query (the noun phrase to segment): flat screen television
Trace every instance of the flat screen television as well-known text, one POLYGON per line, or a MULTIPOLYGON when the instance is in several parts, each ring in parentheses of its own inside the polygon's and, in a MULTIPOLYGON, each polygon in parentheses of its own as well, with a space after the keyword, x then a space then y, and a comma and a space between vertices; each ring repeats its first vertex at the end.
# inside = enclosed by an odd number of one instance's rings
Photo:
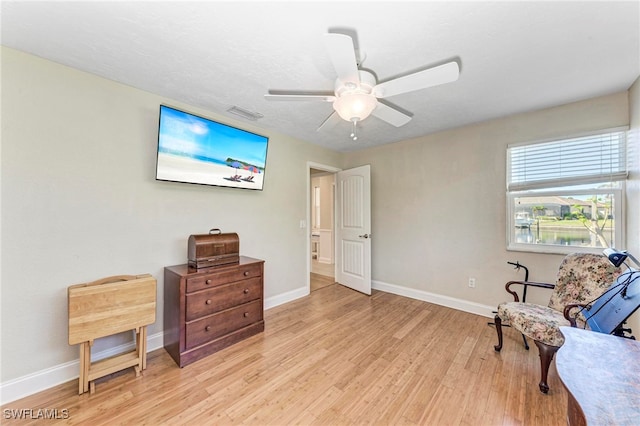
POLYGON ((156 172, 156 180, 247 189, 262 190, 264 183, 268 139, 269 138, 163 105, 160 106, 156 172))

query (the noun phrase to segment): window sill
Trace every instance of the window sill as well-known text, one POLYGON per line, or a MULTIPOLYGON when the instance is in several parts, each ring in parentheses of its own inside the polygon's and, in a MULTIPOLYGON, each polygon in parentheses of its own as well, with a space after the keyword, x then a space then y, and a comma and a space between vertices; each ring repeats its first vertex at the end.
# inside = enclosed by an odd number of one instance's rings
POLYGON ((525 252, 533 253, 566 255, 572 253, 587 253, 602 254, 604 248, 597 247, 567 246, 559 246, 539 244, 509 244, 507 247, 507 251, 525 252))

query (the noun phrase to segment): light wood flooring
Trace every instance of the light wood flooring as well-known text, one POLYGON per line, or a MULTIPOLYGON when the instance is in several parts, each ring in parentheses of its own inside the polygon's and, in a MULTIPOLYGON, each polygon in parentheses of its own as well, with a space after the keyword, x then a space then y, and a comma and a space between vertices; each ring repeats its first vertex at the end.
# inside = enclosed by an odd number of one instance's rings
POLYGON ((330 277, 334 277, 335 271, 335 264, 322 263, 315 259, 312 259, 311 264, 311 272, 316 274, 330 277))
POLYGON ((254 424, 259 425, 317 424, 332 425, 364 424, 399 425, 565 425, 567 397, 552 362, 549 379, 550 391, 546 396, 538 391, 539 361, 535 346, 526 352, 519 334, 510 328, 505 329, 505 343, 501 353, 494 352, 495 331, 486 318, 375 290, 370 298, 334 283, 313 292, 308 296, 265 312, 266 331, 181 369, 162 348, 148 355, 148 368, 138 379, 130 369, 97 381, 95 394, 77 395, 77 380, 3 406, 3 424, 52 424, 57 423, 103 425, 127 424, 210 425, 254 424), (6 419, 6 409, 40 409, 68 410, 69 419, 56 421, 49 420, 15 421, 6 419))
POLYGON ((334 271, 335 265, 331 264, 322 263, 315 259, 312 259, 311 265, 310 282, 310 291, 312 292, 325 287, 334 283, 335 283, 334 275, 334 271))
POLYGON ((310 275, 310 291, 312 292, 320 289, 326 287, 335 283, 335 281, 333 277, 317 274, 312 272, 310 275))

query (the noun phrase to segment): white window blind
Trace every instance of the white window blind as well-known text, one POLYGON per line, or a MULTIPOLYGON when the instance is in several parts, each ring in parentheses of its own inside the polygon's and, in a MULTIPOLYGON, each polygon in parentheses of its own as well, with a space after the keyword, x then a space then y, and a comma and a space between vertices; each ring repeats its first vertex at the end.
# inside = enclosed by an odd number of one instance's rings
POLYGON ((509 146, 507 152, 507 191, 517 191, 602 182, 623 180, 627 178, 626 153, 626 132, 617 130, 604 133, 562 140, 521 145, 509 146))

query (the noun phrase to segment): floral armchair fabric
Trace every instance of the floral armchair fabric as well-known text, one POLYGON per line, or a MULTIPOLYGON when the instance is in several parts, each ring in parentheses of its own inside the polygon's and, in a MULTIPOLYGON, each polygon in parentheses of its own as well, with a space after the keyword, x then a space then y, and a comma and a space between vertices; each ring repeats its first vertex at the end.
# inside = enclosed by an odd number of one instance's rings
MULTIPOLYGON (((502 335, 501 324, 505 322, 526 336, 534 340, 540 351, 542 374, 542 379, 539 386, 543 393, 548 393, 548 386, 546 380, 549 365, 555 352, 564 342, 564 338, 559 330, 559 326, 569 326, 570 324, 563 314, 564 307, 569 304, 580 303, 586 304, 594 300, 607 290, 620 273, 620 269, 613 266, 605 256, 587 253, 573 253, 564 258, 559 268, 555 285, 540 283, 517 281, 509 282, 506 287, 507 291, 514 295, 515 301, 502 303, 498 306, 496 318, 496 327, 498 334, 499 343, 495 348, 496 352, 502 349, 502 335), (508 288, 514 284, 524 284, 553 289, 549 304, 545 306, 520 302, 516 293, 508 288)), ((580 314, 576 319, 579 327, 585 326, 584 318, 580 314)))

